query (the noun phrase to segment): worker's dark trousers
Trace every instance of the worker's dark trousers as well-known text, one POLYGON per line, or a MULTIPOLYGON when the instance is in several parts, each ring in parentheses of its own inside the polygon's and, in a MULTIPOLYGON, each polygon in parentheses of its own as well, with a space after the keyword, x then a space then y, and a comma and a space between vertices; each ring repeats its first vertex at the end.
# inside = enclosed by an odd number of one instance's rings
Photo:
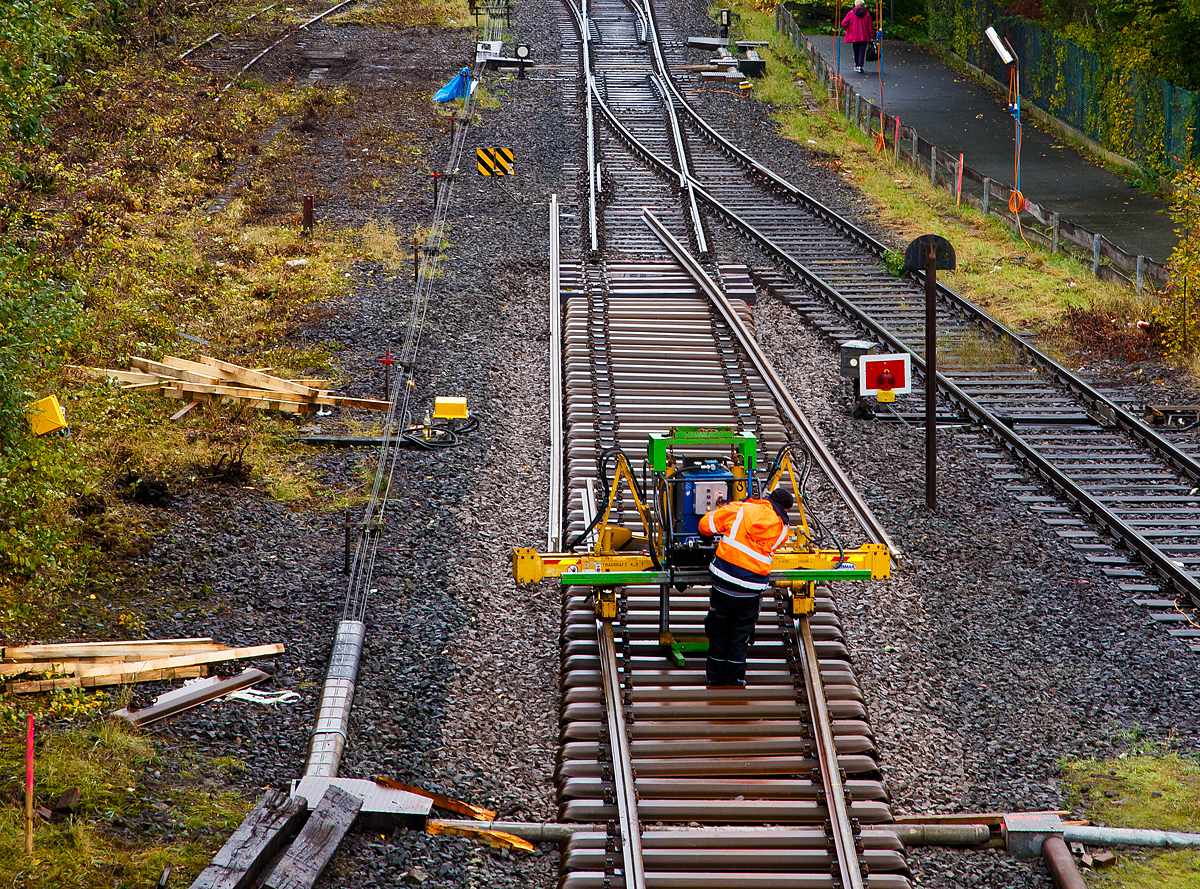
POLYGON ((706 680, 708 685, 741 685, 745 683, 747 647, 759 614, 761 596, 732 596, 713 588, 710 594, 710 607, 705 620, 705 628, 709 643, 706 671, 706 680))

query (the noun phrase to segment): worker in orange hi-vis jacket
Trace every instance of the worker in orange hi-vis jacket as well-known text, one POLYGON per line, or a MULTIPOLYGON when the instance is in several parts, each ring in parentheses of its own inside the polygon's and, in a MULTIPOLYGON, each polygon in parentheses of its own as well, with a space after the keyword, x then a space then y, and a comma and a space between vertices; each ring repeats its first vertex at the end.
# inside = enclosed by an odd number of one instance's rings
POLYGON ((725 503, 703 516, 699 524, 700 534, 710 537, 720 535, 715 556, 710 566, 711 586, 710 607, 704 623, 709 644, 706 672, 707 684, 711 686, 745 686, 747 648, 758 617, 762 593, 768 588, 773 552, 785 542, 788 536, 788 510, 794 502, 788 490, 778 488, 771 492, 768 499, 750 499, 725 503))

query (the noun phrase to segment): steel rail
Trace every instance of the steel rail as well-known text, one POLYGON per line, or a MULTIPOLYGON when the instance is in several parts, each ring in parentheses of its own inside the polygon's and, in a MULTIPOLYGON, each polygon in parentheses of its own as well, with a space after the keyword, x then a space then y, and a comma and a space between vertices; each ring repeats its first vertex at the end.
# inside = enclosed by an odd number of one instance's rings
POLYGON ((707 259, 710 253, 704 231, 703 223, 695 193, 691 184, 692 178, 689 168, 682 130, 672 102, 662 77, 655 75, 650 79, 662 96, 664 105, 669 122, 673 141, 681 169, 679 186, 685 197, 699 254, 702 259, 707 259))
MULTIPOLYGON (((1002 440, 1006 447, 1070 500, 1089 518, 1132 547, 1164 579, 1200 603, 1200 581, 1193 577, 1182 567, 1040 453, 1037 448, 1003 423, 951 379, 939 373, 936 381, 963 412, 1002 440)), ((908 353, 915 368, 925 374, 925 361, 887 328, 858 308, 774 242, 702 189, 697 188, 697 193, 717 212, 805 281, 812 289, 836 304, 842 313, 871 332, 895 351, 908 353)))
POLYGON ((344 7, 361 1, 359 0, 342 0, 342 2, 312 18, 283 36, 258 53, 244 66, 238 72, 221 90, 214 100, 218 102, 231 87, 238 77, 244 74, 260 60, 281 44, 300 31, 336 12, 344 7))
MULTIPOLYGON (((1024 353, 1037 368, 1050 375, 1064 387, 1110 410, 1117 426, 1144 445, 1161 454, 1180 471, 1195 480, 1200 480, 1200 462, 1141 422, 1121 406, 1037 347, 1027 342, 992 316, 943 283, 937 282, 938 295, 963 312, 990 333, 1003 339, 1020 353, 1024 353)), ((687 115, 692 119, 708 140, 768 183, 803 205, 825 223, 858 243, 881 259, 889 252, 887 246, 810 195, 753 158, 714 129, 688 102, 670 76, 664 60, 662 72, 668 87, 687 115)), ((653 0, 644 0, 650 20, 654 21, 653 0)), ((910 275, 914 280, 923 284, 924 272, 910 275)), ((657 28, 651 29, 657 41, 657 28)))
POLYGON ((607 724, 613 758, 612 774, 621 832, 621 849, 624 865, 625 886, 629 889, 645 889, 646 885, 641 835, 631 751, 625 718, 612 621, 596 619, 596 627, 607 724))
POLYGON ((702 219, 694 190, 691 185, 692 178, 682 130, 671 96, 674 85, 670 81, 669 68, 662 50, 657 25, 647 1, 644 11, 642 0, 625 0, 648 26, 648 41, 651 45, 659 73, 651 79, 661 94, 671 127, 671 133, 680 166, 680 187, 685 194, 700 258, 707 259, 710 252, 706 241, 702 219))
POLYGON ((599 252, 598 215, 598 202, 597 195, 600 173, 596 158, 596 139, 592 98, 593 78, 591 70, 590 47, 591 36, 587 8, 587 0, 581 0, 582 6, 577 8, 571 0, 564 0, 566 6, 571 10, 580 35, 582 50, 582 67, 585 83, 586 152, 588 179, 588 206, 589 256, 596 257, 599 252))
POLYGON ((864 889, 865 885, 856 847, 854 827, 846 803, 846 792, 841 778, 834 738, 809 617, 797 616, 793 620, 798 652, 802 657, 805 692, 814 728, 814 739, 825 794, 837 864, 844 889, 864 889))
MULTIPOLYGON (((1033 468, 1089 518, 1134 549, 1159 576, 1200 603, 1200 581, 1190 575, 1186 570, 1057 467, 1021 436, 1013 431, 947 376, 937 373, 937 383, 966 414, 1000 438, 1008 449, 1033 468)), ((697 196, 734 227, 753 240, 845 315, 887 343, 894 351, 908 353, 914 365, 921 373, 925 373, 925 363, 921 356, 887 328, 855 305, 765 234, 711 194, 694 179, 692 185, 697 196)), ((664 177, 675 179, 680 173, 655 155, 630 133, 601 100, 600 107, 621 139, 664 177)), ((1162 442, 1180 459, 1195 462, 1169 442, 1162 442)), ((1143 430, 1157 440, 1162 440, 1144 425, 1143 430)), ((1125 411, 1131 423, 1138 423, 1125 411)))
POLYGON ((807 441, 816 461, 850 509, 856 520, 873 542, 886 544, 896 566, 901 563, 902 553, 840 465, 814 426, 801 409, 767 357, 726 296, 698 262, 647 207, 643 212, 643 219, 720 313, 733 332, 758 374, 763 378, 785 417, 807 441))
POLYGON ((551 197, 549 214, 550 226, 550 277, 549 300, 550 350, 549 359, 550 378, 549 457, 549 497, 547 543, 549 552, 560 552, 562 539, 563 491, 563 431, 562 356, 561 345, 562 333, 560 227, 558 199, 556 194, 551 197))

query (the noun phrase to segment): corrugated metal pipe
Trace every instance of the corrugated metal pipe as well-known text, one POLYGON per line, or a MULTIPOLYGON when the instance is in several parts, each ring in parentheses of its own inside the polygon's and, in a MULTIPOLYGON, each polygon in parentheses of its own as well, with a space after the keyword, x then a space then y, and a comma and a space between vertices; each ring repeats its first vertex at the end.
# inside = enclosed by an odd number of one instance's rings
POLYGON ((317 716, 309 746, 309 753, 304 773, 306 777, 336 777, 347 739, 351 707, 365 633, 365 623, 354 620, 342 620, 338 625, 317 716))

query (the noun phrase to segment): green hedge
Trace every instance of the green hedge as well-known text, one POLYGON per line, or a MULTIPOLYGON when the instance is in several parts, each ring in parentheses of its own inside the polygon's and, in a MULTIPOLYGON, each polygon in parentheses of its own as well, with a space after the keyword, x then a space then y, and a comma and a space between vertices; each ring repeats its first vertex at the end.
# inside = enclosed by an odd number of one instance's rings
POLYGON ((1008 74, 983 32, 990 25, 1010 41, 1019 59, 1023 99, 1072 126, 1110 150, 1138 162, 1143 168, 1161 173, 1200 161, 1200 142, 1195 138, 1200 127, 1200 95, 1176 86, 1130 64, 1129 54, 1137 51, 1133 43, 1128 51, 1105 58, 1041 25, 1012 14, 988 0, 928 0, 927 11, 931 39, 1006 84, 1008 74))

